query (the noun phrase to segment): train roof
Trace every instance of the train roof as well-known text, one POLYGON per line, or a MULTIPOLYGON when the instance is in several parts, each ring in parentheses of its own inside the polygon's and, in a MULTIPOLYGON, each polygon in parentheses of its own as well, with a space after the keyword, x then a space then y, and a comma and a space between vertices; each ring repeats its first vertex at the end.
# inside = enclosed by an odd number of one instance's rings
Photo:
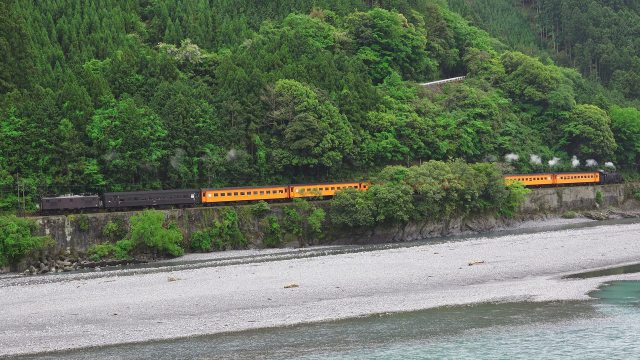
POLYGON ((555 172, 535 173, 526 173, 508 174, 504 174, 504 176, 533 176, 552 175, 556 175, 575 174, 596 173, 600 173, 601 171, 596 170, 594 171, 585 171, 565 172, 555 172))
POLYGON ((118 192, 105 192, 104 195, 106 196, 111 195, 138 195, 154 193, 162 193, 166 194, 171 193, 183 193, 200 192, 200 189, 174 189, 170 190, 146 190, 140 191, 118 192))
POLYGON ((297 184, 272 185, 256 186, 234 187, 212 188, 202 188, 203 191, 233 190, 252 189, 277 188, 293 186, 316 186, 325 185, 332 186, 330 185, 351 184, 357 184, 363 181, 353 181, 349 182, 343 182, 321 183, 297 184))
POLYGON ((70 198, 68 199, 85 198, 94 198, 98 197, 99 199, 99 195, 92 194, 90 195, 72 195, 52 196, 44 196, 40 198, 43 199, 65 199, 70 198))

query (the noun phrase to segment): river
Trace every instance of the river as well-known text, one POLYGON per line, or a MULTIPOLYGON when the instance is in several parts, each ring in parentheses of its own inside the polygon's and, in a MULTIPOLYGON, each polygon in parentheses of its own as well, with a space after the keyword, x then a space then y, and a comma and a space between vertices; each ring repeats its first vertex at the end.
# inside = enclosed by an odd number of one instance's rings
POLYGON ((239 333, 191 338, 186 339, 90 349, 37 357, 39 359, 149 359, 199 358, 204 359, 401 359, 483 358, 499 359, 586 358, 635 358, 640 352, 640 343, 637 338, 640 333, 640 281, 620 281, 606 284, 591 294, 594 300, 561 302, 484 304, 468 306, 446 307, 416 312, 372 316, 340 321, 243 332, 239 333))

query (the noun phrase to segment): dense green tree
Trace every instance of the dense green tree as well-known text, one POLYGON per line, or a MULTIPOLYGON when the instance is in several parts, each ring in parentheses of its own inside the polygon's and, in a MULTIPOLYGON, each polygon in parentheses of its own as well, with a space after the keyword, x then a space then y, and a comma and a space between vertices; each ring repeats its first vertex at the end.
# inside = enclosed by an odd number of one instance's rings
POLYGON ((611 124, 611 128, 614 134, 618 147, 616 151, 618 162, 624 165, 636 165, 640 163, 640 111, 635 108, 625 108, 615 107, 610 110, 611 124))
POLYGON ((617 146, 611 128, 611 120, 606 112, 596 106, 590 105, 578 105, 569 115, 567 120, 563 127, 563 137, 562 141, 568 152, 582 158, 592 158, 602 161, 611 161, 617 146))
POLYGON ((270 110, 265 120, 264 128, 269 129, 273 140, 272 147, 272 158, 275 165, 281 169, 337 169, 352 152, 353 140, 350 127, 344 116, 340 114, 337 108, 327 101, 322 101, 312 89, 294 80, 279 80, 270 92, 268 102, 272 104, 270 110))
POLYGON ((103 107, 97 109, 86 130, 92 142, 92 148, 101 165, 109 175, 106 178, 109 189, 118 189, 151 186, 157 185, 157 177, 160 161, 166 153, 164 141, 167 133, 159 117, 148 108, 138 106, 132 98, 125 98, 119 101, 107 98, 103 107))
POLYGON ((436 65, 427 55, 426 48, 427 42, 425 36, 401 14, 381 9, 374 9, 367 12, 356 12, 346 18, 346 27, 356 43, 358 57, 370 66, 374 81, 382 81, 393 71, 397 71, 407 78, 417 80, 432 78, 436 72, 436 65))

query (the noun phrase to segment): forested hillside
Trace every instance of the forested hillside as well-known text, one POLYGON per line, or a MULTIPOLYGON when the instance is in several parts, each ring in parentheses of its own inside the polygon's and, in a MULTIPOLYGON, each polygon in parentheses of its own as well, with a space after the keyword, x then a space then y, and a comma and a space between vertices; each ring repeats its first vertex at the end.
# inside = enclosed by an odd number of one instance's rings
POLYGON ((609 97, 619 102, 630 102, 637 106, 640 95, 640 41, 638 37, 640 30, 640 1, 563 0, 448 0, 451 7, 515 48, 530 54, 543 55, 540 50, 545 51, 557 62, 561 65, 578 69, 585 78, 604 84, 612 93, 609 97))
MULTIPOLYGON (((524 1, 520 20, 514 20, 513 37, 501 37, 496 28, 488 28, 500 41, 463 19, 475 8, 436 0, 307 0, 301 1, 193 0, 67 0, 33 1, 12 0, 0 2, 0 210, 14 207, 17 180, 32 200, 43 194, 78 193, 111 190, 241 185, 365 178, 376 169, 391 164, 409 165, 428 160, 463 159, 470 162, 503 160, 508 153, 510 171, 541 171, 552 165, 561 170, 586 165, 586 160, 635 165, 640 148, 640 112, 634 106, 638 62, 632 23, 620 35, 602 21, 587 30, 566 24, 563 13, 582 14, 589 19, 601 10, 603 19, 622 20, 622 13, 637 14, 638 7, 627 2, 583 8, 549 7, 554 1, 524 1), (467 80, 435 92, 422 88, 416 83, 467 74, 467 80), (531 14, 543 33, 541 40, 517 26, 531 14), (552 58, 577 70, 555 66, 545 51, 534 47, 554 41, 552 58), (624 61, 603 60, 604 55, 627 54, 624 61), (594 76, 615 92, 606 91, 589 80, 594 76), (587 54, 592 54, 590 67, 583 64, 587 54)), ((478 23, 486 15, 475 13, 478 23)))

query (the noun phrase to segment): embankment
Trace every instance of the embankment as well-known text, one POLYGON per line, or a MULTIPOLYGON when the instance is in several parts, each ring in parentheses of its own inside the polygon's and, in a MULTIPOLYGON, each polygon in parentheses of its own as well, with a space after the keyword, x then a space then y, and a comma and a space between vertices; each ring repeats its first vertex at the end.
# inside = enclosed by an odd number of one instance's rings
MULTIPOLYGON (((514 226, 521 222, 531 220, 542 220, 553 217, 558 217, 566 211, 583 211, 592 212, 610 208, 629 210, 640 208, 630 192, 632 185, 627 184, 618 185, 533 189, 522 206, 520 214, 516 218, 507 219, 485 214, 477 214, 463 218, 456 218, 445 221, 435 221, 428 219, 403 225, 380 227, 362 230, 329 229, 317 244, 360 244, 410 241, 434 237, 484 232, 514 226)), ((50 235, 55 241, 56 245, 54 249, 50 249, 48 255, 83 253, 93 244, 112 241, 127 232, 129 218, 138 212, 115 212, 109 213, 79 214, 35 217, 42 235, 50 235)), ((175 222, 183 232, 187 241, 193 232, 211 227, 223 214, 225 207, 164 210, 169 220, 175 222)), ((234 206, 238 215, 240 228, 248 240, 250 247, 257 248, 262 247, 263 232, 260 218, 252 213, 250 206, 234 206)), ((287 204, 270 204, 270 214, 282 219, 282 209, 287 204)), ((329 202, 321 202, 320 206, 327 207, 329 202)))

